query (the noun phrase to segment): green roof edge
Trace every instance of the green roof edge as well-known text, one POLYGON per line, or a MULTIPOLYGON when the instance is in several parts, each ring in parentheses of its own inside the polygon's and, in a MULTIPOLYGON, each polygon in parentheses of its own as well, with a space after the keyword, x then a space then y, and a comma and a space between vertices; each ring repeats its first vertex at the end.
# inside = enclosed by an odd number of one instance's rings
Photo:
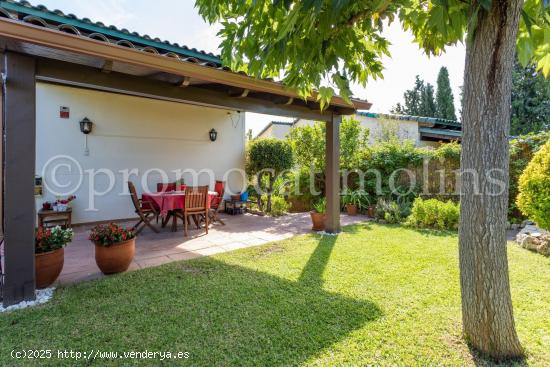
POLYGON ((220 58, 215 56, 193 51, 186 48, 178 47, 162 42, 151 40, 138 36, 111 29, 108 26, 102 27, 92 23, 88 23, 81 20, 62 16, 53 13, 49 11, 40 10, 33 6, 29 7, 20 4, 4 1, 0 1, 0 7, 13 11, 43 18, 52 21, 60 23, 67 24, 93 32, 102 33, 109 36, 119 38, 157 48, 186 55, 219 64, 222 63, 220 58))

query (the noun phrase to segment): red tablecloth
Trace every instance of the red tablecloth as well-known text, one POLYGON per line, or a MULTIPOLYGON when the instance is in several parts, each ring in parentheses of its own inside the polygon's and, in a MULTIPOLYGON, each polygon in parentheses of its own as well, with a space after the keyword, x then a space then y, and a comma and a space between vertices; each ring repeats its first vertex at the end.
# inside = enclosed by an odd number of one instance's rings
MULTIPOLYGON (((151 203, 159 210, 162 217, 166 217, 169 211, 177 209, 183 209, 185 204, 185 193, 177 191, 172 191, 170 192, 166 192, 146 193, 142 194, 142 201, 151 203)), ((217 196, 219 193, 213 191, 209 191, 208 195, 207 206, 209 209, 212 198, 217 196)))

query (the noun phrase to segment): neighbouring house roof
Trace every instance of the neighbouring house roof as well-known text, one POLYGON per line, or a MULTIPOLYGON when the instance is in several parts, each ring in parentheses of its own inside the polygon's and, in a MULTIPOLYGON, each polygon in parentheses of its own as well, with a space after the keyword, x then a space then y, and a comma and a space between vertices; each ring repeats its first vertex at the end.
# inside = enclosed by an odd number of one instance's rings
POLYGON ((420 138, 423 140, 461 140, 462 134, 462 130, 453 130, 447 129, 433 128, 419 127, 420 138))
MULTIPOLYGON (((107 72, 114 71, 140 76, 145 76, 185 87, 189 85, 200 85, 206 89, 219 89, 223 86, 228 94, 237 98, 253 97, 257 99, 269 99, 276 104, 319 111, 316 91, 306 100, 301 99, 296 91, 270 78, 262 79, 251 77, 241 71, 235 72, 224 66, 218 56, 177 44, 96 22, 57 10, 52 11, 43 6, 33 6, 26 1, 0 0, 0 36, 13 40, 9 50, 97 68, 97 59, 106 61, 101 68, 107 72), (60 50, 52 55, 51 49, 60 50), (237 90, 227 90, 228 86, 237 90), (131 65, 130 69, 125 65, 131 65)), ((338 113, 349 114, 358 109, 369 109, 371 104, 365 100, 352 98, 351 103, 338 96, 334 96, 328 108, 338 113)))
POLYGON ((299 119, 296 119, 296 120, 292 122, 276 121, 272 121, 267 124, 262 130, 261 132, 257 134, 255 138, 258 138, 262 136, 268 129, 274 125, 279 125, 292 127, 299 119))
POLYGON ((131 32, 125 28, 119 29, 112 25, 106 25, 101 22, 94 22, 87 18, 79 18, 73 14, 66 14, 60 10, 50 10, 42 5, 34 6, 26 1, 2 0, 0 3, 0 16, 11 17, 17 17, 26 22, 51 28, 78 35, 84 35, 96 39, 111 43, 133 48, 141 48, 148 52, 164 54, 169 53, 174 53, 181 57, 189 57, 198 59, 200 61, 213 63, 217 66, 221 66, 221 61, 220 57, 211 53, 181 45, 154 37, 154 38, 146 34, 142 35, 136 32, 131 32))
POLYGON ((460 140, 462 135, 462 126, 460 122, 456 121, 439 118, 407 115, 388 114, 384 114, 369 112, 357 112, 358 115, 374 118, 384 118, 394 120, 416 121, 419 125, 420 138, 423 140, 460 140))
POLYGON ((457 121, 444 119, 440 118, 406 115, 390 114, 385 114, 379 113, 358 111, 357 114, 360 115, 373 118, 384 118, 396 120, 402 120, 415 121, 421 124, 426 125, 430 127, 436 125, 442 125, 447 126, 451 128, 461 128, 461 124, 457 121))

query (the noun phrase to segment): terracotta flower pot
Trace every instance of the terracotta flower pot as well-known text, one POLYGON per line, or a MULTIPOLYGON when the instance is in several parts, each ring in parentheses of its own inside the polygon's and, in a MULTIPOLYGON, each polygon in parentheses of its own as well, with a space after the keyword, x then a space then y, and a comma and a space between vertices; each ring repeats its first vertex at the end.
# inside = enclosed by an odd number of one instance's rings
POLYGON ((325 220, 326 216, 325 213, 319 213, 315 211, 311 211, 310 213, 313 225, 312 230, 317 231, 321 231, 325 230, 325 220))
POLYGON ((346 211, 349 216, 356 216, 358 211, 358 209, 356 205, 352 204, 347 204, 346 207, 346 211))
POLYGON ((35 254, 35 272, 36 288, 41 289, 46 288, 55 282, 62 270, 64 265, 64 247, 56 250, 44 253, 35 254))
POLYGON ((367 213, 369 217, 374 218, 375 216, 375 207, 371 206, 368 207, 368 211, 367 213))
POLYGON ((105 274, 112 274, 126 271, 134 258, 135 250, 135 238, 126 241, 117 243, 110 246, 105 246, 95 243, 95 257, 96 263, 100 270, 105 274))

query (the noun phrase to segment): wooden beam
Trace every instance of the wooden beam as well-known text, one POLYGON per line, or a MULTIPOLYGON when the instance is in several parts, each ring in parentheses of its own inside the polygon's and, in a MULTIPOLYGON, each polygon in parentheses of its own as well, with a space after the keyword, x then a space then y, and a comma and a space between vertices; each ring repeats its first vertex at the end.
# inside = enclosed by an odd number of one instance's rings
POLYGON ((35 59, 24 55, 7 52, 5 56, 5 66, 6 82, 3 89, 4 121, 4 128, 3 133, 5 154, 3 158, 4 168, 4 208, 4 237, 5 275, 3 287, 3 305, 7 306, 35 298, 34 259, 34 239, 35 217, 34 189, 36 132, 35 113, 35 59))
POLYGON ((339 169, 340 143, 339 130, 342 119, 342 115, 332 114, 331 120, 326 123, 326 167, 325 171, 326 193, 326 232, 331 233, 338 233, 340 230, 340 174, 339 169))
POLYGON ((109 73, 112 71, 113 67, 114 64, 112 60, 105 60, 102 67, 101 71, 105 73, 109 73))
POLYGON ((179 84, 179 88, 180 87, 184 88, 190 85, 190 82, 191 78, 186 76, 185 76, 179 84))
POLYGON ((228 90, 228 95, 232 97, 241 98, 247 97, 250 91, 249 89, 241 89, 239 90, 232 89, 228 90))
POLYGON ((294 98, 292 97, 279 97, 274 100, 274 101, 276 104, 289 105, 293 103, 294 102, 294 98))
POLYGON ((170 83, 154 80, 147 78, 114 72, 107 74, 101 72, 95 68, 46 59, 38 59, 37 66, 37 80, 42 81, 111 92, 203 106, 239 111, 244 111, 322 121, 331 120, 331 111, 320 112, 311 110, 305 106, 287 105, 278 105, 269 100, 248 97, 240 98, 229 97, 226 92, 191 86, 181 88, 170 83))

